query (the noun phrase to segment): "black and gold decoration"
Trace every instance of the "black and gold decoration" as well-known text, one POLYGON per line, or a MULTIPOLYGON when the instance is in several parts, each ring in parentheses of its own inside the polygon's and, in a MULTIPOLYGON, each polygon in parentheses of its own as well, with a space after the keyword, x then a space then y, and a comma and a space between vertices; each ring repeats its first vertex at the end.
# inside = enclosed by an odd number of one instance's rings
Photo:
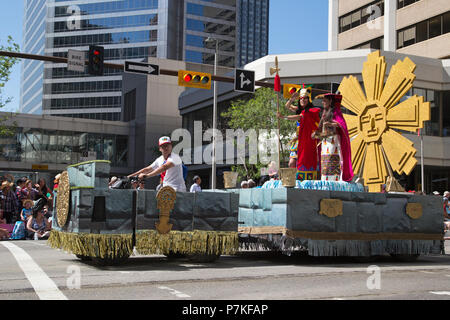
POLYGON ((60 177, 58 188, 58 193, 56 201, 57 213, 57 219, 58 224, 61 228, 64 227, 67 222, 68 218, 69 210, 70 186, 68 172, 64 171, 60 177))

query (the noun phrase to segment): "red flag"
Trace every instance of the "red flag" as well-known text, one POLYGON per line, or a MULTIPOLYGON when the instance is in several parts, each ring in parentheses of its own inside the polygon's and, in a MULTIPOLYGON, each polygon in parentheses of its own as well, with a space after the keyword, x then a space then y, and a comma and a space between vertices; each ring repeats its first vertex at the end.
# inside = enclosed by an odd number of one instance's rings
POLYGON ((280 78, 278 74, 278 72, 275 77, 274 85, 274 89, 276 92, 280 92, 281 90, 281 85, 280 78))

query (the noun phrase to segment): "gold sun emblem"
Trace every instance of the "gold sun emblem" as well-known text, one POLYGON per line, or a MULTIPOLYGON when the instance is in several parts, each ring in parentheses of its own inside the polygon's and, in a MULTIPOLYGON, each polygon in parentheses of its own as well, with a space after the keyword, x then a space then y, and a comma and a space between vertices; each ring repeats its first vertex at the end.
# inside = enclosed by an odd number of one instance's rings
POLYGON ((397 62, 391 69, 389 76, 385 83, 386 65, 385 58, 377 51, 370 54, 363 66, 362 77, 364 83, 365 95, 356 77, 344 77, 340 85, 339 90, 343 97, 342 105, 357 116, 344 114, 351 141, 353 171, 363 177, 365 184, 369 188, 369 192, 380 192, 382 185, 386 183, 387 176, 392 174, 393 169, 396 173, 409 175, 418 162, 415 158, 416 150, 412 142, 393 129, 397 129, 415 132, 423 127, 424 121, 430 120, 430 102, 424 102, 424 98, 415 95, 400 103, 399 102, 412 87, 415 79, 414 71, 417 66, 408 58, 397 62))

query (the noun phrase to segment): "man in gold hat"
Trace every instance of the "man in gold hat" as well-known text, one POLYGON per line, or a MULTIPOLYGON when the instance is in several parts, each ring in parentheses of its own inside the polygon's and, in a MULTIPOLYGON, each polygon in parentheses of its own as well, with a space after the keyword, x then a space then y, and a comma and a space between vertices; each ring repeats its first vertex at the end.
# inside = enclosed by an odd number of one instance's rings
POLYGON ((12 191, 13 183, 5 180, 1 184, 0 188, 2 195, 1 207, 3 211, 3 218, 6 219, 6 224, 10 224, 14 223, 17 217, 19 206, 16 194, 12 191))

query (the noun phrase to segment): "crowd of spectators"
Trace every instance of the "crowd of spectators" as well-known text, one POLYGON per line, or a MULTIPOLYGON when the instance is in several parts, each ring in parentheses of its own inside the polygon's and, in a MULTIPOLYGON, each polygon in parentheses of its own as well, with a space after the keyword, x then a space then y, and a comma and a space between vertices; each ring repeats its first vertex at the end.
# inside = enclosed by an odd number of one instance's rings
MULTIPOLYGON (((42 178, 34 183, 27 177, 21 177, 15 181, 10 177, 0 177, 0 240, 11 239, 17 240, 22 239, 44 239, 48 238, 52 223, 53 201, 53 191, 51 187, 47 185, 46 181, 42 178)), ((53 189, 57 189, 58 176, 56 176, 54 182, 53 189)))

